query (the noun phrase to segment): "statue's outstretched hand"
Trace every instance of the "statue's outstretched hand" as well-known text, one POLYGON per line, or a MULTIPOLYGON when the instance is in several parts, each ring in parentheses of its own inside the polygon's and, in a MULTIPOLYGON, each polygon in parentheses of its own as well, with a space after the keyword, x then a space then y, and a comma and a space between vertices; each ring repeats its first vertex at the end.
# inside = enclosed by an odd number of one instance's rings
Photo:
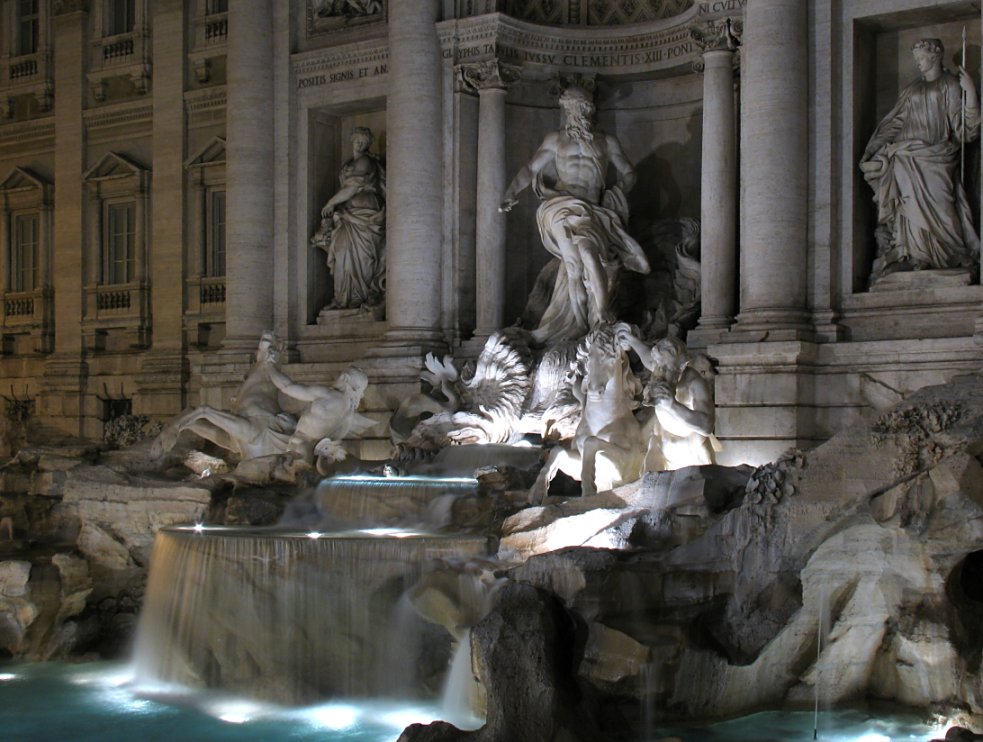
POLYGON ((514 206, 518 203, 518 199, 514 197, 510 196, 506 196, 501 203, 499 207, 499 213, 507 213, 511 211, 514 206))

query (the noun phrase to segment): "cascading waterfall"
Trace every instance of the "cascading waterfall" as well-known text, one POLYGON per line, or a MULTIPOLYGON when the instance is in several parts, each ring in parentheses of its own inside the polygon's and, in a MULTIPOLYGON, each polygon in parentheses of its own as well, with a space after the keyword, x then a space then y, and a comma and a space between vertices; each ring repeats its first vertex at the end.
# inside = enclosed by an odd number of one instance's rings
MULTIPOLYGON (((217 687, 255 697, 290 703, 334 697, 361 697, 394 694, 417 670, 417 658, 396 650, 413 644, 402 624, 399 637, 389 635, 395 608, 406 587, 414 583, 431 560, 463 555, 484 555, 487 551, 486 539, 402 534, 406 537, 376 537, 357 531, 326 536, 266 529, 174 528, 161 530, 156 539, 135 654, 137 675, 142 682, 166 681, 205 687, 217 687), (401 657, 405 666, 392 666, 401 657)), ((421 646, 420 656, 434 651, 421 646)))
MULTIPOLYGON (((434 503, 444 498, 452 498, 473 494, 477 491, 477 481, 472 477, 426 477, 420 476, 394 477, 336 476, 321 480, 314 495, 315 504, 319 512, 342 522, 384 524, 389 525, 408 522, 430 522, 434 503)), ((436 526, 445 525, 437 521, 436 526)))
POLYGON ((464 630, 456 643, 442 694, 441 709, 444 719, 463 729, 470 729, 480 727, 479 712, 484 703, 480 697, 481 689, 472 673, 472 651, 470 630, 464 630))

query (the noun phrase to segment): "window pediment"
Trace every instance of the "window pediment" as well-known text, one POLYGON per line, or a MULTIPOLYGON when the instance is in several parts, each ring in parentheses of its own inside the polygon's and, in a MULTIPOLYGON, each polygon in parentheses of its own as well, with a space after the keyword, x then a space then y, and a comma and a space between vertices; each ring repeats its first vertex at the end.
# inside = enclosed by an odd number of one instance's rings
POLYGON ((146 193, 148 189, 150 172, 134 161, 118 153, 110 152, 105 155, 83 175, 83 180, 93 195, 103 198, 146 193))
POLYGON ((208 166, 225 165, 226 159, 226 139, 219 137, 214 137, 202 148, 198 152, 185 162, 185 167, 189 169, 208 166))
POLYGON ((15 167, 0 183, 0 191, 5 191, 36 188, 43 190, 51 185, 50 183, 37 174, 27 168, 19 167, 15 167))
POLYGON ((134 161, 123 155, 111 151, 105 155, 91 168, 83 176, 83 181, 90 183, 105 180, 133 176, 139 179, 144 177, 150 172, 134 161))
POLYGON ((30 169, 22 167, 15 167, 10 172, 0 183, 0 193, 6 208, 15 208, 38 207, 45 205, 50 205, 52 193, 52 184, 30 169))

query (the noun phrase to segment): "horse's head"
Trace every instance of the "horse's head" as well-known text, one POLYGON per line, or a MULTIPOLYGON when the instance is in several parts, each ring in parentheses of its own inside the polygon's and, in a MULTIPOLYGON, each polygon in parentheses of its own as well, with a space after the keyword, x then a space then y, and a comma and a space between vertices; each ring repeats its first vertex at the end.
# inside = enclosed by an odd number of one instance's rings
POLYGON ((584 363, 585 375, 591 388, 599 388, 605 386, 612 380, 620 380, 627 395, 632 395, 636 382, 627 360, 627 356, 617 339, 618 330, 628 326, 623 323, 602 323, 595 326, 587 335, 578 351, 578 359, 582 356, 584 363))

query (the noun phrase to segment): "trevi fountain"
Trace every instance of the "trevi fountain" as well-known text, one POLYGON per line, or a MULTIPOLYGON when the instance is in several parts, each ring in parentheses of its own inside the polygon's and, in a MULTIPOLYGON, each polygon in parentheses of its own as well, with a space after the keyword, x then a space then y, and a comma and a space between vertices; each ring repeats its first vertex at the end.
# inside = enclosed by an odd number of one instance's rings
MULTIPOLYGON (((19 396, 21 336, 4 324, 2 385, 8 387, 0 497, 0 725, 5 739, 279 739, 524 742, 824 739, 863 742, 983 739, 983 295, 980 288, 980 3, 972 2, 789 0, 594 2, 339 0, 138 3, 44 3, 17 9, 20 35, 36 15, 55 47, 55 96, 72 95, 58 50, 71 31, 134 16, 153 25, 153 60, 195 26, 193 104, 203 106, 212 74, 224 81, 226 133, 183 164, 206 201, 189 231, 212 236, 216 163, 222 162, 223 271, 196 277, 202 291, 219 274, 224 315, 185 314, 191 386, 169 386, 166 352, 132 378, 126 360, 166 345, 167 299, 155 296, 142 330, 112 318, 131 301, 96 288, 98 316, 82 311, 84 373, 42 388, 40 407, 19 396), (102 420, 72 388, 87 372, 107 389, 102 420)), ((139 168, 115 153, 84 176, 110 227, 102 278, 125 268, 129 213, 116 202, 139 168)), ((164 117, 169 77, 92 65, 92 104, 145 94, 164 117)), ((9 292, 21 289, 25 221, 16 201, 41 183, 26 166, 2 184, 9 292)), ((167 245, 166 206, 139 209, 155 244, 167 245)), ((152 250, 147 270, 158 292, 176 279, 152 250)), ((51 351, 66 369, 71 350, 56 328, 51 351)), ((67 227, 55 207, 55 262, 67 227)), ((56 307, 55 328, 71 320, 56 307)))

